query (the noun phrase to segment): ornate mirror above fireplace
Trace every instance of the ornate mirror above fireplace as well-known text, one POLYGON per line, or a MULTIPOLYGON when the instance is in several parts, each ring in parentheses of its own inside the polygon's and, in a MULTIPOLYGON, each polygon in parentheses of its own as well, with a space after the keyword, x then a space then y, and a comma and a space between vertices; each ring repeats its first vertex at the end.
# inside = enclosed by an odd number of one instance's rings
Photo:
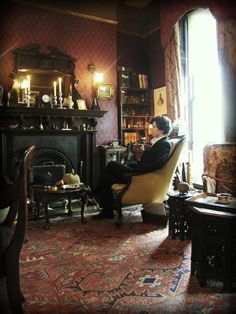
POLYGON ((50 105, 50 100, 52 100, 55 93, 59 93, 59 85, 61 85, 62 98, 67 98, 70 94, 74 98, 75 104, 78 93, 74 86, 76 82, 74 73, 75 63, 75 58, 65 54, 56 48, 51 46, 47 47, 43 53, 40 44, 34 44, 23 48, 19 48, 14 51, 15 65, 13 72, 14 74, 14 79, 13 92, 9 100, 9 105, 14 105, 24 103, 24 98, 27 90, 30 86, 30 106, 46 107, 50 105), (56 82, 56 86, 54 86, 54 82, 56 82))

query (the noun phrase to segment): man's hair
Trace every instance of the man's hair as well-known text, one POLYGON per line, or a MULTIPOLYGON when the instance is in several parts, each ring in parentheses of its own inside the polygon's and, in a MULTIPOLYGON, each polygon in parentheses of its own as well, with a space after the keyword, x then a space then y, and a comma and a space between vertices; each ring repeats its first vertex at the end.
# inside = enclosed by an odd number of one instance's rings
POLYGON ((159 130, 162 130, 164 135, 168 135, 171 131, 171 121, 168 117, 164 115, 159 115, 161 116, 156 116, 152 118, 151 117, 150 123, 156 122, 156 126, 157 126, 159 130))

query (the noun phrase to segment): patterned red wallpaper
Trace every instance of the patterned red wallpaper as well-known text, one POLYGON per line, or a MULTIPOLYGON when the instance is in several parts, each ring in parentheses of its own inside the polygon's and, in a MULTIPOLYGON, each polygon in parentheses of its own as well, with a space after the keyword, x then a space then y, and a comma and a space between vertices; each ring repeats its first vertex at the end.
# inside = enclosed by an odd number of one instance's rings
MULTIPOLYGON (((21 4, 10 3, 8 8, 4 12, 4 18, 1 19, 0 42, 0 78, 6 88, 12 84, 8 78, 8 74, 13 70, 13 60, 12 49, 21 48, 34 43, 39 43, 42 47, 53 46, 76 59, 75 75, 80 80, 77 88, 83 99, 85 99, 88 107, 91 105, 92 83, 91 73, 87 69, 88 64, 92 63, 96 65, 97 71, 104 73, 104 83, 114 84, 116 87, 117 79, 116 70, 117 66, 116 49, 116 26, 100 22, 90 20, 66 14, 54 12, 21 4)), ((117 138, 118 131, 117 130, 117 105, 116 96, 112 100, 106 101, 100 101, 101 109, 107 111, 103 118, 99 119, 98 123, 97 142, 98 145, 106 143, 112 139, 117 138)))

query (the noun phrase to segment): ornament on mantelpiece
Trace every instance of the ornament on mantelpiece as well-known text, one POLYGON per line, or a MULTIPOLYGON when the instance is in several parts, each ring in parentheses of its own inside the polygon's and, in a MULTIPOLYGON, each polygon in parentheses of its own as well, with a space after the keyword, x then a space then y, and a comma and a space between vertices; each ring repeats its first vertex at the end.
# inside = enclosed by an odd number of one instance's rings
POLYGON ((92 106, 91 105, 92 110, 100 110, 100 107, 98 101, 96 97, 93 97, 92 106))

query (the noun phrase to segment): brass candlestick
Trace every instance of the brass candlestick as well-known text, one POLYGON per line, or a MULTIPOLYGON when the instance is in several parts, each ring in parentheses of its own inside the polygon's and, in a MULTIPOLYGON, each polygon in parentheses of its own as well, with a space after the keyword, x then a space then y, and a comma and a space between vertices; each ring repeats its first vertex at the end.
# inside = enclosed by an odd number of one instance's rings
POLYGON ((30 98, 31 100, 30 91, 29 90, 25 90, 24 95, 24 102, 28 108, 29 106, 30 108, 30 98))
POLYGON ((63 103, 62 93, 61 92, 57 93, 59 94, 59 107, 57 108, 62 109, 63 109, 62 103, 63 103))

